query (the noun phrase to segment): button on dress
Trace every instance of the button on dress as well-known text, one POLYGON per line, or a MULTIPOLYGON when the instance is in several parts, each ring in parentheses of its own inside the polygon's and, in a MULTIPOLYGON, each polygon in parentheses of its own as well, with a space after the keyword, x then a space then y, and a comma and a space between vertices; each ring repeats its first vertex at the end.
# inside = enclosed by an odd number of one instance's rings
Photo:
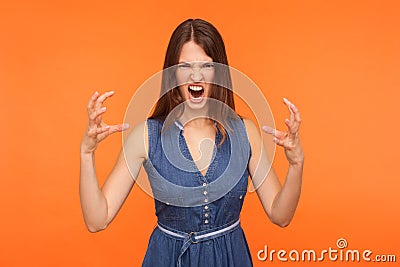
MULTIPOLYGON (((149 147, 148 158, 143 165, 149 177, 150 182, 152 186, 152 173, 157 172, 174 184, 186 187, 198 187, 202 192, 202 205, 190 206, 180 206, 159 200, 155 196, 155 210, 159 225, 165 228, 186 233, 206 231, 212 232, 238 221, 247 190, 249 173, 247 167, 232 189, 218 199, 214 200, 209 199, 209 185, 224 174, 230 159, 233 147, 231 149, 231 139, 228 134, 221 146, 215 146, 214 156, 205 175, 198 170, 191 155, 183 134, 183 126, 177 121, 168 127, 177 127, 179 148, 184 157, 193 162, 193 166, 197 171, 188 172, 172 164, 164 152, 161 137, 163 125, 163 121, 154 119, 147 119, 149 147)), ((250 252, 243 229, 239 226, 227 234, 196 243, 192 243, 181 256, 181 267, 244 267, 253 266, 250 252)), ((155 227, 150 237, 146 253, 141 267, 176 267, 184 240, 167 234, 155 227)), ((251 153, 250 146, 243 121, 241 119, 234 130, 243 133, 244 144, 249 147, 249 152, 244 158, 248 164, 251 153)), ((222 138, 221 132, 217 130, 214 143, 218 145, 222 138)))

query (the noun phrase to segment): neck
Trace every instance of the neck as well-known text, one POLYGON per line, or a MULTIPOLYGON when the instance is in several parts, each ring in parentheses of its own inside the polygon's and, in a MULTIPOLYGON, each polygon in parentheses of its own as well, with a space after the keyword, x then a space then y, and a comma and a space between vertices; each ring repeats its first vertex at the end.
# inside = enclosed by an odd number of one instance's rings
POLYGON ((209 118, 208 117, 208 112, 207 108, 197 109, 191 109, 187 107, 185 107, 185 111, 184 112, 180 117, 179 119, 184 126, 187 126, 197 128, 201 128, 209 126, 213 124, 213 120, 209 118))
POLYGON ((195 128, 203 128, 207 127, 211 125, 213 125, 213 121, 211 119, 207 118, 197 118, 189 121, 184 125, 187 126, 195 128))

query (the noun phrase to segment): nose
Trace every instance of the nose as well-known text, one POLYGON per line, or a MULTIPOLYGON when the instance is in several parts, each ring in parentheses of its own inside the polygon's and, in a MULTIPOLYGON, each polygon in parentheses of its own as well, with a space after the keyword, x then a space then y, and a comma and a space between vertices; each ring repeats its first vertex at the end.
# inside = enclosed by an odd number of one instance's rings
POLYGON ((197 67, 193 68, 193 71, 191 76, 192 80, 196 82, 196 81, 200 81, 202 78, 202 74, 200 70, 200 68, 195 68, 197 67))

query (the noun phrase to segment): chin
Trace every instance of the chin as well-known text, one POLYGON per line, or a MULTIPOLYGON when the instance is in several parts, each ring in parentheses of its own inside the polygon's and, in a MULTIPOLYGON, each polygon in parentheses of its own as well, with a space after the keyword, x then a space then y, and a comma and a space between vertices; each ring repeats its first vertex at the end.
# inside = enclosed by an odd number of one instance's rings
POLYGON ((201 101, 199 102, 194 102, 189 99, 186 99, 185 102, 185 106, 191 109, 192 110, 203 110, 207 103, 207 97, 203 97, 201 101))

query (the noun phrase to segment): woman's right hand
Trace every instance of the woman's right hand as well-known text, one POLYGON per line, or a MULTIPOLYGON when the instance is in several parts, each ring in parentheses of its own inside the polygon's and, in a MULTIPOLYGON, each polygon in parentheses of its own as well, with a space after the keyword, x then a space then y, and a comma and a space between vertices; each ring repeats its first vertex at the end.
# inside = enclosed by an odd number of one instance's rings
POLYGON ((89 121, 88 122, 88 126, 82 141, 81 146, 81 153, 93 153, 96 149, 99 143, 108 136, 113 133, 123 131, 129 128, 129 124, 126 123, 122 124, 112 125, 108 125, 103 121, 102 116, 106 111, 106 107, 103 107, 103 102, 114 94, 114 91, 110 91, 103 94, 99 96, 99 93, 96 91, 89 101, 87 107, 89 121))

